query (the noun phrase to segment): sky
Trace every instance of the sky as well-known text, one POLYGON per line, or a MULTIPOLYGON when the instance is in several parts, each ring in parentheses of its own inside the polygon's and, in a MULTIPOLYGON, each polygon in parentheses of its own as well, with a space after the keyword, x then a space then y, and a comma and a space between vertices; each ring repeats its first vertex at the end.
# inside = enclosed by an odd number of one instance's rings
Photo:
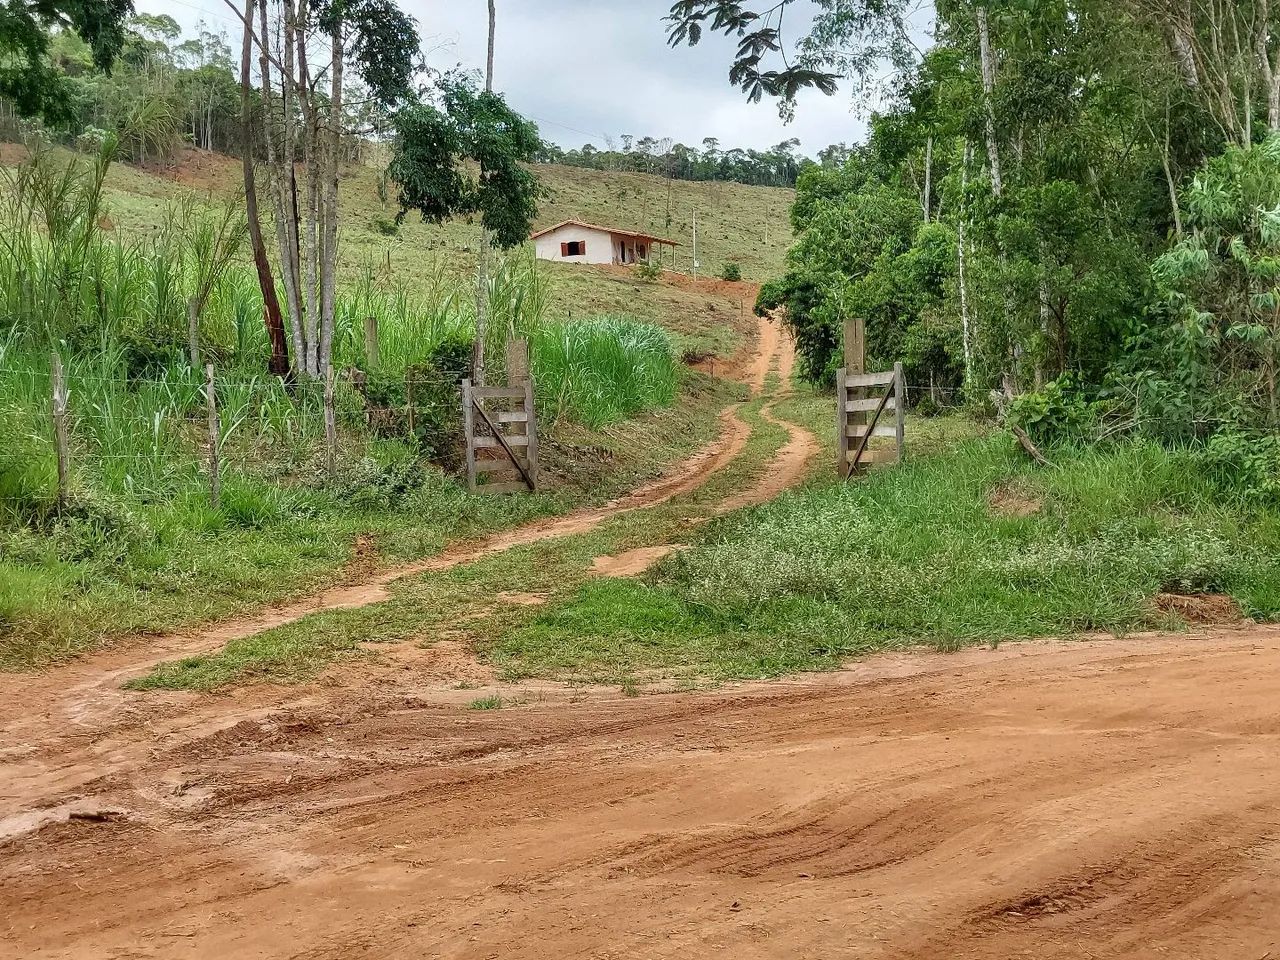
MULTIPOLYGON (((801 95, 793 122, 783 123, 773 102, 748 103, 743 92, 729 86, 727 75, 734 43, 726 38, 706 36, 698 47, 669 48, 662 20, 671 0, 497 0, 495 86, 516 110, 538 123, 543 138, 567 147, 579 147, 589 141, 602 148, 621 135, 668 137, 694 147, 707 137, 717 137, 722 147, 766 148, 795 137, 801 141, 801 153, 812 156, 831 143, 863 140, 866 121, 851 109, 852 101, 846 89, 830 97, 811 90, 801 95)), ((484 69, 487 23, 487 0, 400 0, 404 9, 418 20, 423 49, 431 66, 484 69)), ((135 0, 139 12, 168 13, 189 31, 199 19, 237 33, 239 23, 221 0, 135 0)))

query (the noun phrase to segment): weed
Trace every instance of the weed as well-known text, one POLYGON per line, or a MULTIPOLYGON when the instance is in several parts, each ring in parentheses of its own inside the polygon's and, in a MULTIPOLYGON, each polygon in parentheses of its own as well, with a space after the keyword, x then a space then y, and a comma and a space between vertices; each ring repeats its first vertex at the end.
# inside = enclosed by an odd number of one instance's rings
POLYGON ((474 700, 468 705, 468 709, 475 710, 497 710, 502 708, 508 704, 500 695, 491 695, 474 700))

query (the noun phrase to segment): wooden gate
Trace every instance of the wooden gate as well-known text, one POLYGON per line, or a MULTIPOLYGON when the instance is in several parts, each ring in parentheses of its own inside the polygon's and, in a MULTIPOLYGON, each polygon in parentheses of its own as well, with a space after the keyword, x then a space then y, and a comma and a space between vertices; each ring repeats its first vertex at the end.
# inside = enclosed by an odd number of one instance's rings
POLYGON ((538 489, 538 444, 532 377, 526 376, 520 383, 503 387, 477 387, 468 379, 462 381, 463 420, 466 443, 466 460, 468 487, 473 492, 491 493, 532 492, 538 489))
POLYGON ((837 375, 837 469, 841 477, 846 479, 864 472, 873 464, 897 463, 901 461, 904 441, 905 389, 902 364, 898 363, 890 373, 850 373, 842 367, 837 375), (887 439, 895 441, 892 446, 872 447, 873 439, 887 439))

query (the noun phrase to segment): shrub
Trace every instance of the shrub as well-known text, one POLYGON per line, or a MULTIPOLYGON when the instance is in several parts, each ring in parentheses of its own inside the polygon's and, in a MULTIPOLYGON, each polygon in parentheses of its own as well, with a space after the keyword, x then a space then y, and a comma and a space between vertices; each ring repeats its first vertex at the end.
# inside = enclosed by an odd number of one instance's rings
POLYGON ((727 262, 722 268, 720 275, 723 280, 735 282, 743 280, 740 266, 734 262, 727 262))
POLYGON ((1022 428, 1037 442, 1046 444, 1083 441, 1095 438, 1098 420, 1097 408, 1084 397, 1069 374, 1047 384, 1038 391, 1021 395, 1012 402, 1010 409, 1010 421, 1022 428))
POLYGON ((647 282, 653 282, 660 278, 662 272, 662 268, 658 263, 651 261, 645 261, 637 264, 634 271, 638 279, 647 282))

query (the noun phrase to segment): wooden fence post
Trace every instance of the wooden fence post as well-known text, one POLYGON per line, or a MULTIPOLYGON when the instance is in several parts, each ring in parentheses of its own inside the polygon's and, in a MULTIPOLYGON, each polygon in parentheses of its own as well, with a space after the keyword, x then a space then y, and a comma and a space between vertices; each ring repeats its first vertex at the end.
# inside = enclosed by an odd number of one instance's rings
POLYGON ((335 376, 332 364, 327 368, 324 389, 324 419, 326 446, 326 470, 329 480, 333 481, 336 477, 336 425, 334 401, 335 376))
POLYGON ((52 353, 52 413, 57 463, 58 501, 59 508, 65 507, 68 497, 69 473, 69 451, 66 418, 67 420, 68 392, 64 377, 62 362, 59 354, 55 349, 52 353))
POLYGON ((906 392, 904 370, 902 362, 896 362, 894 368, 895 418, 897 455, 898 461, 902 462, 904 455, 906 392))
POLYGON ((837 373, 836 396, 836 463, 838 474, 841 478, 845 478, 849 470, 848 456, 849 450, 848 426, 851 420, 847 408, 849 393, 847 382, 847 370, 842 367, 837 373))
POLYGON ((378 320, 375 314, 364 317, 364 337, 367 367, 371 371, 377 369, 380 364, 380 357, 378 337, 378 320))
POLYGON ((220 424, 216 401, 214 368, 212 362, 205 365, 206 381, 205 388, 209 442, 208 465, 210 488, 210 503, 214 510, 220 510, 220 424))
POLYGON ((475 426, 473 404, 472 383, 470 378, 462 379, 461 392, 463 409, 464 433, 466 444, 466 462, 468 490, 472 492, 476 491, 476 461, 474 447, 475 426))
POLYGON ((526 375, 524 382, 525 395, 524 400, 524 408, 526 419, 524 426, 527 431, 526 462, 530 484, 534 493, 538 488, 539 455, 536 419, 534 409, 534 390, 533 379, 531 375, 526 375))

